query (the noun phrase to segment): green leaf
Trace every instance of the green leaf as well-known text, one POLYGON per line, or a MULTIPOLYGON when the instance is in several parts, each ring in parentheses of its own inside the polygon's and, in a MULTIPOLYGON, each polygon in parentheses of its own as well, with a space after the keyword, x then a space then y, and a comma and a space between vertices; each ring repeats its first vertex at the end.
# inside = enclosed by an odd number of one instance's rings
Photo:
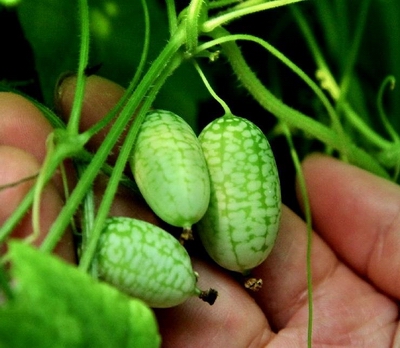
POLYGON ((0 0, 0 7, 1 5, 8 6, 15 6, 19 4, 20 0, 0 0))
POLYGON ((26 37, 30 43, 34 52, 36 68, 38 72, 43 95, 47 104, 52 106, 55 85, 61 73, 68 71, 75 71, 78 65, 77 61, 78 57, 79 39, 78 30, 79 30, 77 1, 66 1, 41 0, 37 1, 23 1, 18 7, 18 15, 26 37))
POLYGON ((21 347, 94 347, 98 348, 119 347, 160 347, 160 338, 155 317, 151 309, 141 301, 126 296, 107 284, 97 282, 88 275, 52 255, 43 253, 21 242, 11 242, 9 252, 12 267, 11 271, 13 290, 13 298, 4 303, 0 308, 0 347, 16 348, 21 347))

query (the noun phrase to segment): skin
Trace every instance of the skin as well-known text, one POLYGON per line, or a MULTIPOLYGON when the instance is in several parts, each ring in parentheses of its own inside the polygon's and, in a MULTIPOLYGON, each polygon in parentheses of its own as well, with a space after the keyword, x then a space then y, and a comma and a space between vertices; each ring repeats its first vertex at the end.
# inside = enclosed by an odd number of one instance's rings
MULTIPOLYGON (((313 214, 314 230, 312 252, 313 263, 314 315, 313 347, 392 347, 400 345, 400 339, 398 302, 400 298, 400 279, 397 275, 400 269, 400 187, 355 167, 321 155, 311 155, 302 163, 313 214)), ((254 271, 255 276, 263 278, 264 286, 258 293, 252 294, 244 290, 236 278, 200 256, 193 260, 195 270, 200 274, 199 285, 203 289, 217 288, 220 296, 212 307, 193 297, 178 307, 156 311, 163 339, 163 347, 305 347, 307 330, 307 289, 305 268, 306 226, 301 218, 284 205, 281 226, 276 245, 267 260, 254 271)), ((45 154, 45 140, 52 129, 32 104, 21 97, 0 92, 0 186, 37 173, 45 154)), ((110 109, 124 91, 114 83, 92 75, 88 80, 87 91, 83 113, 82 129, 87 128, 110 109)), ((59 178, 55 177, 46 189, 42 204, 42 233, 44 234, 62 206, 63 198, 59 178)), ((139 201, 135 200, 125 191, 121 191, 115 200, 112 215, 138 216, 157 224, 157 218, 139 201)), ((0 223, 4 222, 32 184, 32 180, 6 190, 0 190, 0 202, 10 202, 0 205, 0 223)), ((60 114, 67 118, 73 96, 74 80, 70 77, 62 83, 57 93, 57 107, 60 114)), ((74 253, 68 232, 56 251, 69 261, 74 262, 74 253)), ((30 220, 26 217, 13 236, 20 237, 30 234, 30 220)), ((97 147, 104 134, 100 134, 90 144, 92 149, 97 147)), ((102 188, 101 180, 96 189, 100 195, 102 188)))

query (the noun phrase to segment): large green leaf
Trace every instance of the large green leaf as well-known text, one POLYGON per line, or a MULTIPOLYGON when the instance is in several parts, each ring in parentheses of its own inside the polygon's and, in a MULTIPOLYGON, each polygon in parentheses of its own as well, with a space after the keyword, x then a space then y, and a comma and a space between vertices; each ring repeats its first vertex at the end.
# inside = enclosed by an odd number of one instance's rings
POLYGON ((35 64, 39 77, 43 94, 47 104, 52 105, 55 84, 61 73, 68 71, 75 71, 77 67, 79 40, 78 29, 77 0, 67 1, 39 0, 37 1, 24 0, 18 7, 19 18, 26 36, 32 47, 35 57, 35 64))
POLYGON ((23 347, 94 347, 98 348, 121 347, 157 347, 161 344, 156 321, 152 310, 139 300, 129 298, 110 286, 96 281, 86 274, 51 255, 42 253, 31 247, 19 242, 13 242, 10 246, 10 255, 12 267, 11 271, 14 297, 0 307, 0 347, 16 348, 23 347))

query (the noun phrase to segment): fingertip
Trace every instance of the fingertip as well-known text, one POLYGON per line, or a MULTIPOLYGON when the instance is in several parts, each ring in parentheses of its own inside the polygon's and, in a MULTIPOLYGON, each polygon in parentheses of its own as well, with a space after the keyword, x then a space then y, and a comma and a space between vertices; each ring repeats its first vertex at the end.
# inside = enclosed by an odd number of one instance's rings
MULTIPOLYGON (((124 93, 124 89, 119 85, 105 78, 95 75, 90 75, 86 79, 84 103, 82 111, 82 128, 85 129, 100 119, 111 110, 113 106, 117 103, 124 93)), ((55 105, 61 116, 67 120, 71 111, 76 87, 77 79, 76 75, 67 74, 58 84, 55 95, 55 105)))
POLYGON ((14 93, 6 92, 0 92, 0 145, 12 146, 26 151, 34 155, 39 162, 43 161, 46 153, 46 140, 52 129, 50 124, 35 105, 24 97, 14 93))

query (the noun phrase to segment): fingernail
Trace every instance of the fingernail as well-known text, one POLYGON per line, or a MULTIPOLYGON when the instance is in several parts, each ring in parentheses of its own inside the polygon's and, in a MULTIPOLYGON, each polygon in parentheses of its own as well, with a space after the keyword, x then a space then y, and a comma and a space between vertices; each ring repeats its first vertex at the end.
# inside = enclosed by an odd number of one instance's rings
POLYGON ((103 65, 103 63, 99 63, 94 65, 89 65, 85 68, 84 72, 87 77, 93 75, 97 74, 103 65))
POLYGON ((71 71, 67 71, 67 72, 62 73, 57 80, 54 92, 54 101, 55 107, 57 111, 60 111, 61 103, 62 98, 65 86, 65 82, 68 80, 76 78, 76 73, 71 71))

